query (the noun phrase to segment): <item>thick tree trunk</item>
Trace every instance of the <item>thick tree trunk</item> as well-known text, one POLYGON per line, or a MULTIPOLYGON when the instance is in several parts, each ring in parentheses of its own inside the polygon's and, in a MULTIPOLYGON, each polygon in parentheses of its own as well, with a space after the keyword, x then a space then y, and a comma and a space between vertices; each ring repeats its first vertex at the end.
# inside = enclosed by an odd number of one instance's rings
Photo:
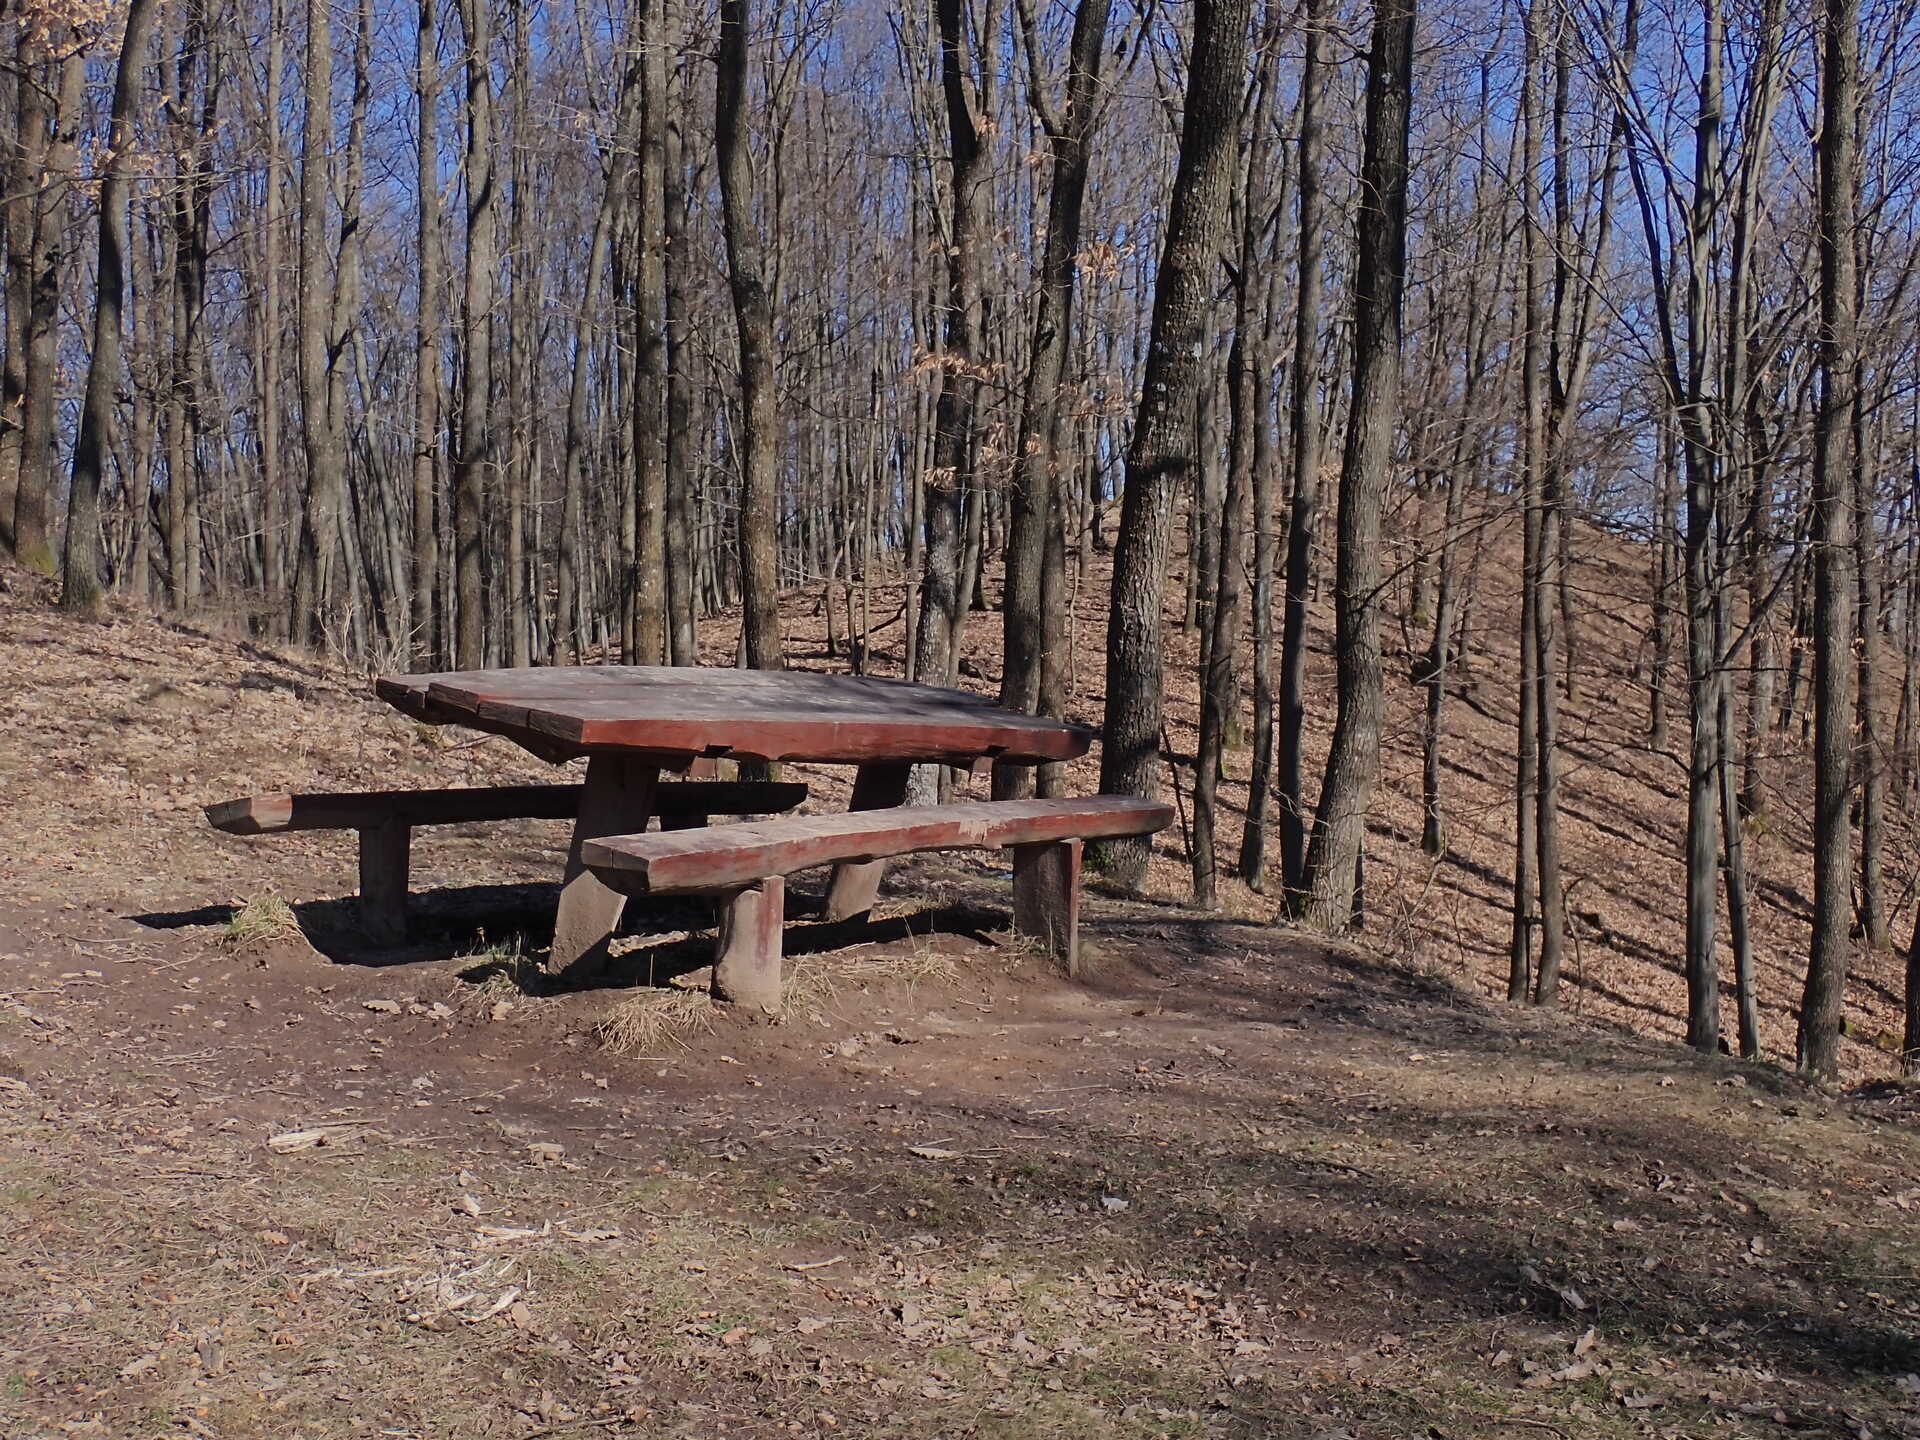
MULTIPOLYGON (((1195 771, 1191 861, 1195 903, 1207 909, 1218 905, 1215 831, 1218 791, 1226 749, 1238 725, 1240 690, 1235 674, 1241 632, 1245 622, 1246 534, 1252 512, 1257 433, 1267 425, 1264 350, 1265 290, 1260 278, 1261 240, 1270 203, 1278 38, 1277 7, 1268 5, 1262 25, 1262 41, 1247 120, 1247 153, 1240 189, 1240 229, 1231 340, 1225 366, 1228 412, 1228 459, 1220 508, 1212 599, 1199 676, 1201 709, 1195 771)), ((1266 628, 1271 616, 1260 615, 1256 623, 1266 628)))
MULTIPOLYGON (((1188 85, 1177 172, 1167 214, 1166 239, 1155 284, 1152 318, 1138 414, 1127 455, 1120 530, 1116 540, 1107 651, 1101 792, 1151 797, 1160 779, 1165 651, 1165 577, 1171 537, 1173 492, 1192 467, 1191 407, 1201 373, 1201 344, 1206 332, 1220 244, 1228 218, 1252 0, 1196 0, 1188 85)), ((1105 843, 1096 862, 1125 887, 1138 889, 1144 882, 1151 847, 1144 836, 1105 843)))
POLYGON ((345 461, 329 410, 330 375, 343 358, 331 353, 329 327, 339 276, 326 251, 326 220, 332 181, 332 57, 331 8, 322 0, 307 0, 306 70, 304 88, 303 152, 299 198, 298 383, 307 471, 306 499, 295 578, 290 634, 303 645, 320 639, 324 610, 330 610, 337 594, 336 573, 340 553, 345 461))
POLYGON ((31 284, 27 324, 26 391, 23 420, 21 471, 14 516, 19 558, 28 568, 46 575, 54 574, 53 541, 54 485, 61 403, 60 392, 59 323, 64 269, 62 221, 76 173, 80 130, 86 119, 84 98, 85 54, 76 40, 61 66, 45 172, 45 186, 39 198, 31 261, 31 284))
POLYGON ((1401 309, 1405 280, 1408 157, 1415 0, 1379 0, 1368 64, 1365 140, 1360 179, 1357 264, 1354 274, 1353 389, 1340 477, 1335 586, 1338 689, 1336 721, 1306 864, 1307 919, 1329 933, 1344 932, 1353 923, 1360 900, 1358 872, 1373 788, 1378 778, 1383 692, 1380 625, 1383 597, 1380 517, 1398 413, 1401 364, 1401 309))
POLYGON ((285 160, 281 111, 284 91, 286 0, 270 0, 265 109, 266 145, 261 248, 261 326, 257 365, 259 380, 258 457, 262 520, 260 547, 262 584, 269 635, 285 635, 291 602, 287 574, 290 493, 283 452, 284 368, 282 271, 285 242, 285 160))

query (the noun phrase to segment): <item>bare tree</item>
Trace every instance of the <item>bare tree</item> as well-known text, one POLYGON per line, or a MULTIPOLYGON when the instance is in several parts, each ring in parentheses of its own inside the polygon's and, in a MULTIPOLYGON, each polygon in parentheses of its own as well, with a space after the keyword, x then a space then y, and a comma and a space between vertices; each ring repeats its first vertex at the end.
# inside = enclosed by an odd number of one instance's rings
MULTIPOLYGON (((1101 67, 1111 0, 1079 0, 1068 54, 1064 104, 1053 103, 1044 71, 1031 0, 1018 0, 1022 42, 1028 65, 1028 99, 1047 139, 1052 164, 1045 244, 1040 263, 1015 453, 1005 573, 1002 704, 1032 713, 1038 709, 1044 669, 1063 663, 1058 625, 1065 605, 1062 512, 1065 501, 1056 473, 1066 462, 1060 452, 1061 404, 1072 335, 1076 263, 1079 254, 1090 139, 1096 120, 1101 67)), ((1025 792, 1027 767, 1005 767, 995 772, 996 795, 1007 799, 1025 792)))
POLYGON ((1306 655, 1308 618, 1320 508, 1321 424, 1319 409, 1319 359, 1324 238, 1321 200, 1323 71, 1325 0, 1303 0, 1304 61, 1301 76, 1298 160, 1298 266, 1292 374, 1291 427, 1293 451, 1293 486, 1287 535, 1277 724, 1277 804, 1281 832, 1283 888, 1296 905, 1304 899, 1308 830, 1304 785, 1303 746, 1306 709, 1306 655))
MULTIPOLYGON (((1246 160, 1241 180, 1239 254, 1233 273, 1233 333, 1225 368, 1229 415, 1229 457, 1220 507, 1213 598, 1201 661, 1201 712, 1196 755, 1190 857, 1196 904, 1210 909, 1218 904, 1215 830, 1218 789, 1227 739, 1238 713, 1240 697, 1235 672, 1240 634, 1246 620, 1245 549, 1249 521, 1264 527, 1265 517, 1253 518, 1256 434, 1266 426, 1265 363, 1266 292, 1259 266, 1261 243, 1270 202, 1279 21, 1278 6, 1267 5, 1247 119, 1246 160)), ((1262 614, 1255 623, 1267 628, 1271 617, 1262 614)))
POLYGON ((1857 375, 1855 240, 1859 219, 1859 164, 1856 122, 1859 99, 1859 0, 1827 0, 1823 24, 1818 165, 1819 315, 1816 358, 1818 382, 1813 445, 1815 698, 1814 907, 1812 938, 1798 1027, 1798 1060, 1803 1067, 1819 1075, 1837 1074, 1849 946, 1851 846, 1849 806, 1855 760, 1853 735, 1852 564, 1853 489, 1847 471, 1853 396, 1857 375))
POLYGON ((418 132, 416 252, 417 298, 414 367, 414 425, 412 467, 412 581, 410 613, 414 654, 430 665, 443 652, 435 630, 438 542, 435 518, 442 436, 442 307, 445 263, 440 233, 439 152, 438 140, 440 73, 438 50, 439 31, 435 0, 418 0, 414 81, 418 132))
POLYGON ((1341 467, 1335 579, 1337 715, 1304 875, 1307 920, 1323 930, 1340 933, 1351 925, 1359 899, 1359 870, 1372 791, 1378 777, 1383 687, 1380 629, 1383 595, 1380 532, 1381 509, 1398 414, 1401 365, 1401 313, 1406 267, 1406 217, 1415 7, 1412 0, 1378 0, 1368 61, 1364 150, 1360 175, 1357 260, 1353 283, 1354 327, 1352 396, 1341 467))
POLYGON ((485 665, 487 654, 488 588, 484 556, 487 496, 495 458, 492 381, 493 322, 498 266, 495 166, 495 135, 490 0, 460 0, 464 36, 466 85, 465 136, 466 239, 461 317, 462 359, 453 501, 455 540, 455 664, 467 669, 485 665))
POLYGON ((739 525, 739 561, 744 604, 743 643, 746 664, 753 669, 780 669, 783 664, 778 597, 777 516, 777 469, 773 314, 768 293, 753 206, 754 167, 744 130, 747 92, 747 0, 721 0, 717 68, 715 147, 722 196, 729 280, 739 344, 740 420, 736 446, 742 491, 739 525))
MULTIPOLYGON (((1116 539, 1107 646, 1105 719, 1101 768, 1101 792, 1147 796, 1157 789, 1160 767, 1164 677, 1164 592, 1175 486, 1192 465, 1191 407, 1198 384, 1215 267, 1227 223, 1252 0, 1196 0, 1179 158, 1154 293, 1153 313, 1138 413, 1127 455, 1120 528, 1116 539)), ((1146 838, 1130 838, 1103 845, 1099 862, 1119 883, 1136 889, 1143 883, 1150 851, 1146 838)))

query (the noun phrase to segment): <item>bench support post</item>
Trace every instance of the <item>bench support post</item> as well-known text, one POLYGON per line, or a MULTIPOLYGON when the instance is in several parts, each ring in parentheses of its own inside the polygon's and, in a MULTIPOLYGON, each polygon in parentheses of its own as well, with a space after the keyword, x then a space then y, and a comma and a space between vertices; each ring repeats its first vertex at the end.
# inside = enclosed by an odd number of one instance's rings
MULTIPOLYGON (((836 864, 823 917, 830 922, 849 920, 869 913, 876 900, 887 863, 881 860, 836 864)), ((857 772, 849 807, 852 812, 897 807, 906 800, 911 767, 902 763, 862 763, 857 772)))
POLYGON ((611 835, 638 833, 645 829, 654 801, 659 768, 616 754, 596 754, 590 757, 567 861, 548 969, 573 981, 592 980, 608 961, 608 944, 624 912, 626 895, 607 886, 581 863, 581 846, 585 841, 611 835))
POLYGON ((395 819, 359 829, 359 896, 361 927, 375 944, 398 944, 406 938, 411 827, 395 819))
POLYGON ((784 877, 775 875, 731 893, 722 903, 719 946, 711 987, 713 999, 771 1015, 781 1014, 784 905, 784 877))
POLYGON ((1065 964, 1069 976, 1078 976, 1078 920, 1083 842, 1077 838, 1013 846, 1013 927, 1015 932, 1038 941, 1065 964))

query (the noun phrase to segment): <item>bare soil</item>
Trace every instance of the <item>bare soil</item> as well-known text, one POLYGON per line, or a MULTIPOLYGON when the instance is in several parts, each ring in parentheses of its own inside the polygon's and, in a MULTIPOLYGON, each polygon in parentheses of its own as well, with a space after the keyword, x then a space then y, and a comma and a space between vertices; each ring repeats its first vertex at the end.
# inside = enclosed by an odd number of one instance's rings
MULTIPOLYGON (((416 848, 417 927, 407 948, 374 950, 354 929, 351 836, 222 837, 204 827, 201 803, 266 789, 479 783, 553 773, 501 742, 419 727, 367 698, 363 678, 188 625, 68 622, 17 591, 0 599, 0 1283, 0 1435, 27 1437, 1044 1436, 1920 1436, 1920 1093, 1864 1072, 1849 1093, 1816 1091, 1778 1068, 1696 1057, 1666 1040, 1678 998, 1666 951, 1596 943, 1574 981, 1581 1014, 1538 1014, 1490 1001, 1500 814, 1461 779, 1460 827, 1488 857, 1415 878, 1401 840, 1383 839, 1369 949, 1332 946, 1275 926, 1245 891, 1225 915, 1186 910, 1173 842, 1156 863, 1161 901, 1090 898, 1091 974, 1071 984, 1006 934, 1007 880, 992 857, 942 857, 895 871, 883 917, 856 933, 809 922, 806 888, 793 900, 796 1010, 782 1026, 744 1024, 691 1002, 641 1050, 610 1048, 608 1020, 680 993, 650 983, 701 964, 707 915, 691 905, 639 914, 614 988, 551 994, 528 976, 550 921, 563 828, 540 823, 425 831, 416 848)), ((1672 810, 1654 785, 1578 801, 1575 846, 1622 828, 1670 867, 1672 810)), ((1457 763, 1498 794, 1497 670, 1487 669, 1487 721, 1465 719, 1457 763)), ((1617 776, 1633 719, 1588 748, 1617 776)), ((844 803, 844 776, 805 772, 821 809, 844 803)), ((1404 828, 1404 735, 1383 833, 1404 828)), ((1657 934, 1671 889, 1630 896, 1657 934)))

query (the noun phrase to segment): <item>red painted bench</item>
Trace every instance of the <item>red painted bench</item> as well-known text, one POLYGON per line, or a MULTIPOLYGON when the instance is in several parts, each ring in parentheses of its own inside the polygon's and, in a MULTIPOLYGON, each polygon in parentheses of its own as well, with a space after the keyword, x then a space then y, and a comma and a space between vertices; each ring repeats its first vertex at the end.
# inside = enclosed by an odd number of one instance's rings
MULTIPOLYGON (((574 784, 313 794, 273 794, 232 800, 204 807, 211 826, 228 833, 251 835, 303 830, 353 829, 359 831, 359 890, 364 928, 377 943, 394 943, 405 936, 412 828, 421 826, 520 819, 575 819, 584 787, 574 784)), ((712 815, 779 814, 796 808, 809 794, 805 784, 731 781, 685 781, 659 784, 654 804, 664 830, 682 830, 704 824, 712 815)))
POLYGON ((1079 883, 1082 841, 1155 832, 1172 823, 1173 811, 1164 804, 1121 795, 1073 799, 999 801, 870 810, 832 815, 795 817, 697 830, 597 838, 582 843, 581 860, 607 887, 631 895, 696 891, 715 892, 723 897, 719 945, 713 978, 714 997, 776 1014, 780 1008, 785 875, 828 863, 869 861, 919 852, 1004 847, 1014 850, 1014 929, 1039 941, 1077 972, 1079 883))

